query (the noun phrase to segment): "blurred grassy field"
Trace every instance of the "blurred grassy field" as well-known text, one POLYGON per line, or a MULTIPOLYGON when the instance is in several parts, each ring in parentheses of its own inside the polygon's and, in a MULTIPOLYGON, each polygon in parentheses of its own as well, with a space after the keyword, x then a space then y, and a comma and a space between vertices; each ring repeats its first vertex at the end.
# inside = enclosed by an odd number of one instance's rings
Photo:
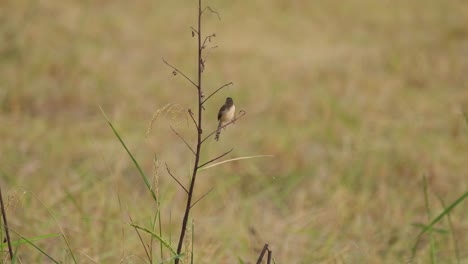
MULTIPOLYGON (((226 96, 233 96, 238 109, 246 110, 247 116, 221 134, 221 142, 207 141, 203 159, 207 159, 234 146, 230 157, 271 154, 273 158, 233 162, 204 171, 198 178, 197 197, 214 187, 212 192, 194 208, 196 263, 237 263, 238 257, 252 264, 264 243, 268 241, 277 263, 405 263, 409 258, 419 229, 411 223, 427 223, 421 176, 428 176, 432 217, 442 211, 437 195, 449 204, 468 190, 468 128, 461 113, 468 110, 468 3, 461 0, 309 1, 259 0, 255 1, 209 1, 209 5, 221 14, 221 22, 213 14, 205 17, 205 33, 217 33, 205 69, 204 83, 207 94, 226 82, 233 81, 234 85, 215 96, 205 107, 205 132, 216 127, 216 113, 226 96)), ((152 174, 153 153, 186 183, 194 159, 169 128, 170 123, 192 140, 194 132, 183 114, 172 113, 155 121, 149 136, 144 136, 153 114, 170 102, 180 109, 195 108, 195 89, 163 64, 161 56, 191 76, 196 76, 196 43, 188 28, 196 23, 196 1, 70 1, 3 0, 0 9, 0 171, 3 192, 8 194, 8 212, 11 228, 27 237, 64 232, 80 263, 144 263, 145 255, 137 236, 128 223, 127 211, 137 224, 149 226, 155 207, 137 171, 108 126, 97 105, 102 106, 148 175, 152 174)), ((172 242, 176 244, 185 196, 161 166, 159 190, 163 200, 163 219, 166 238, 172 232, 172 242)), ((468 207, 465 201, 451 215, 459 247, 468 244, 468 207)), ((442 263, 456 263, 455 247, 449 234, 436 234, 438 260, 442 263)), ((50 238, 36 243, 54 257, 67 263, 72 262, 62 238, 50 238)), ((24 264, 46 260, 31 246, 21 246, 19 252, 24 264)), ((429 243, 425 236, 419 248, 416 263, 429 263, 429 243)), ((468 251, 460 250, 462 263, 468 262, 468 251)), ((447 220, 436 227, 448 229, 447 220)))

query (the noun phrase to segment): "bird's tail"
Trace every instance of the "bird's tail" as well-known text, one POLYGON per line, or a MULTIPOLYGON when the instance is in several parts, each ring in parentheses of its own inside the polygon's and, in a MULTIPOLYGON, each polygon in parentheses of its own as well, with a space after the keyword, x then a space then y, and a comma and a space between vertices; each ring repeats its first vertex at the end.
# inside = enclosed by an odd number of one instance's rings
POLYGON ((220 119, 216 133, 215 138, 216 141, 219 141, 219 136, 221 132, 222 122, 220 119))

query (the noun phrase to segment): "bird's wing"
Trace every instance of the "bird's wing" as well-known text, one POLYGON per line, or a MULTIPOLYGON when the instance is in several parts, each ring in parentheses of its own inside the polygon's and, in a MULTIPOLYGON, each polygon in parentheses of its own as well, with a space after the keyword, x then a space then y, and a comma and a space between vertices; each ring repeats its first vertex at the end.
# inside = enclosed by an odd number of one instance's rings
POLYGON ((224 111, 225 113, 226 107, 226 105, 223 105, 220 109, 218 113, 218 122, 221 118, 224 111))

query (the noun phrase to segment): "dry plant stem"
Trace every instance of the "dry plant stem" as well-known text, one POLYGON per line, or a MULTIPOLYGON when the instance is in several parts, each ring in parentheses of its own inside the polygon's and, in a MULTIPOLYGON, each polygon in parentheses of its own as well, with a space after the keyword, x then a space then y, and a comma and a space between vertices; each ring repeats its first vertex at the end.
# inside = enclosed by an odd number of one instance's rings
POLYGON ((205 99, 204 99, 202 103, 203 105, 206 101, 220 90, 227 86, 232 85, 234 84, 231 81, 230 83, 224 84, 224 85, 220 87, 212 93, 205 99))
MULTIPOLYGON (((202 72, 202 52, 201 37, 202 33, 201 28, 201 18, 202 14, 201 5, 201 0, 199 0, 198 7, 198 26, 197 30, 198 50, 197 67, 198 65, 198 84, 193 84, 197 87, 198 93, 198 117, 197 128, 198 126, 197 135, 197 143, 195 159, 191 181, 184 215, 177 248, 177 255, 181 254, 185 233, 186 232, 189 215, 192 203, 192 199, 194 190, 200 157, 202 140, 201 141, 202 131, 202 100, 203 96, 202 89, 202 80, 201 76, 202 72)), ((179 264, 180 260, 179 258, 175 258, 175 264, 179 264)))
POLYGON ((198 32, 195 28, 191 27, 190 27, 193 31, 194 32, 198 34, 198 32))
POLYGON ((217 12, 212 9, 210 9, 212 8, 208 6, 204 8, 201 12, 202 15, 206 10, 208 10, 213 13, 217 15, 218 19, 221 20, 221 18, 218 12, 217 12))
POLYGON ((200 201, 206 196, 210 193, 211 193, 211 192, 214 188, 214 187, 212 188, 207 192, 203 195, 191 205, 191 209, 192 208, 200 201))
POLYGON ((262 262, 265 252, 268 251, 268 244, 265 244, 262 250, 256 263, 259 264, 262 262))
POLYGON ((170 67, 175 71, 179 73, 186 79, 190 82, 197 88, 199 89, 199 85, 198 87, 197 84, 194 83, 196 82, 194 82, 186 75, 178 69, 170 64, 163 58, 162 57, 163 62, 170 67))
POLYGON ((204 40, 202 45, 202 49, 204 49, 206 46, 205 47, 206 41, 210 39, 210 42, 212 37, 216 37, 216 34, 212 34, 207 36, 206 36, 204 40))
POLYGON ((220 155, 219 156, 208 161, 197 167, 200 168, 201 168, 208 164, 213 162, 219 159, 233 151, 233 149, 230 150, 220 155))
POLYGON ((6 212, 3 200, 3 196, 1 190, 1 186, 0 188, 0 197, 1 209, 3 220, 6 237, 7 245, 8 243, 8 248, 10 256, 10 259, 13 260, 13 253, 11 245, 11 241, 10 239, 9 232, 6 215, 6 212))
POLYGON ((191 109, 188 110, 190 116, 194 123, 198 131, 199 130, 201 129, 199 128, 197 122, 195 121, 193 111, 192 113, 191 109))
POLYGON ((179 185, 188 195, 189 192, 188 191, 183 185, 171 172, 167 164, 168 163, 165 163, 167 171, 169 174, 179 185))
MULTIPOLYGON (((197 88, 198 96, 198 116, 196 121, 195 114, 189 109, 188 111, 197 129, 197 140, 196 149, 191 148, 187 141, 171 127, 173 131, 178 137, 182 139, 195 156, 192 175, 188 191, 171 173, 168 167, 167 168, 168 172, 187 193, 187 198, 186 205, 181 227, 180 235, 177 248, 177 255, 181 254, 191 208, 208 194, 211 190, 200 198, 194 203, 192 203, 197 173, 200 168, 223 157, 232 151, 232 149, 229 151, 219 156, 200 165, 201 147, 205 140, 216 132, 216 130, 211 133, 207 137, 202 140, 202 113, 204 109, 203 105, 206 101, 220 90, 225 87, 232 84, 232 82, 225 84, 218 88, 205 99, 204 96, 202 86, 202 75, 205 65, 202 55, 207 40, 210 41, 212 37, 216 37, 216 34, 207 35, 202 43, 201 17, 202 19, 203 12, 207 10, 217 15, 220 20, 219 14, 208 7, 201 9, 201 0, 198 0, 198 24, 197 29, 190 27, 192 31, 192 36, 197 35, 198 49, 197 68, 198 66, 197 83, 195 82, 177 68, 173 66, 163 59, 164 63, 173 69, 173 74, 175 75, 179 73, 197 88)), ((240 116, 223 126, 224 127, 234 122, 245 114, 245 112, 241 111, 240 116)), ((179 264, 180 258, 175 258, 175 264, 179 264)))
POLYGON ((256 263, 259 264, 263 261, 263 259, 265 252, 268 252, 267 259, 267 264, 271 264, 272 255, 272 251, 268 248, 268 244, 265 244, 256 263))
POLYGON ((184 138, 177 132, 175 130, 172 126, 170 126, 171 130, 182 140, 191 151, 194 155, 196 155, 195 151, 192 148, 184 138))

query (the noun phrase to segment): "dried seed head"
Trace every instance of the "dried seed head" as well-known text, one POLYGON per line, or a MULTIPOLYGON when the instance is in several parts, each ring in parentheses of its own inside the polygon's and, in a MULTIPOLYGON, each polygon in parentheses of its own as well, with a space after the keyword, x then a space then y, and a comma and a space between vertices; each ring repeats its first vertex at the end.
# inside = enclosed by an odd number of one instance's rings
POLYGON ((158 201, 156 202, 159 202, 159 160, 157 156, 155 155, 154 154, 153 165, 153 172, 154 176, 153 180, 153 184, 152 188, 154 189, 156 198, 158 201))
POLYGON ((175 126, 179 126, 187 122, 188 122, 187 109, 181 105, 169 103, 170 104, 167 104, 163 107, 155 111, 151 120, 149 123, 148 128, 146 132, 146 137, 147 135, 148 137, 152 130, 153 125, 161 116, 167 118, 167 119, 171 124, 175 126))

